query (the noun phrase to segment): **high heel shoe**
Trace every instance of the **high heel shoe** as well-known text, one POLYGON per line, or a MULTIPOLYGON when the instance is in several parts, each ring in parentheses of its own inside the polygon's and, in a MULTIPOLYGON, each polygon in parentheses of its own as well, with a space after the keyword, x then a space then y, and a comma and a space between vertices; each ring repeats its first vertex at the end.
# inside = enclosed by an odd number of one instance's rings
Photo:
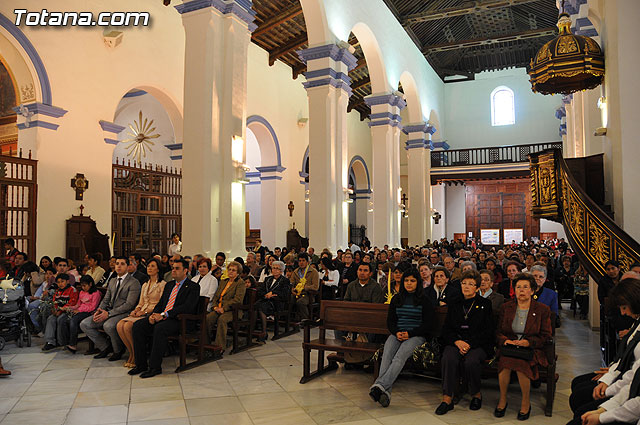
POLYGON ((517 420, 522 421, 526 420, 530 417, 531 409, 531 404, 526 414, 523 414, 523 413, 519 411, 517 416, 517 420))
POLYGON ((506 403, 504 408, 503 409, 499 409, 496 405, 496 407, 494 411, 494 416, 498 418, 504 417, 505 415, 506 410, 508 406, 508 403, 506 403))

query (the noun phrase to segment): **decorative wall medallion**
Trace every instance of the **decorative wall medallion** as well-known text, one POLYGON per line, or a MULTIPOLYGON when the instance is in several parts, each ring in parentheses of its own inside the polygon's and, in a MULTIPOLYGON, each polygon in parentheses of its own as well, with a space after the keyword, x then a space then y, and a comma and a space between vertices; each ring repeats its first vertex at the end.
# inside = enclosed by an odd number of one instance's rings
POLYGON ((589 232, 589 252, 594 259, 600 264, 606 263, 610 258, 610 237, 602 228, 592 221, 590 221, 589 232))
POLYGON ((77 173, 75 177, 71 181, 71 186, 76 192, 76 200, 83 200, 83 195, 84 191, 88 189, 89 183, 84 174, 77 173))
POLYGON ((33 83, 29 83, 29 84, 21 86, 20 88, 21 96, 21 102, 23 103, 36 100, 35 99, 35 92, 34 88, 33 83))
POLYGON ((551 53, 549 49, 549 43, 545 43, 538 54, 536 60, 538 64, 547 60, 551 57, 551 53))
POLYGON ((134 158, 134 161, 141 162, 141 158, 146 157, 147 149, 150 153, 152 150, 151 146, 155 144, 155 143, 149 139, 155 139, 161 136, 157 133, 151 134, 155 131, 156 127, 152 127, 154 120, 150 120, 147 118, 143 118, 142 111, 139 111, 138 121, 134 120, 134 124, 128 124, 131 131, 127 133, 132 137, 122 142, 127 144, 127 156, 134 158))
POLYGON ((578 47, 575 39, 571 36, 564 36, 559 39, 557 46, 557 54, 566 54, 576 52, 578 51, 578 47))

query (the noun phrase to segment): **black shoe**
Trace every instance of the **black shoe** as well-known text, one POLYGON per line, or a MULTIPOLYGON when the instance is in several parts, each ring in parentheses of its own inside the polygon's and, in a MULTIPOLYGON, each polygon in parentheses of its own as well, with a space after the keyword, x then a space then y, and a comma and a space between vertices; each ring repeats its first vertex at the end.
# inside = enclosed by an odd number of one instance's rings
POLYGON ((100 353, 96 355, 95 354, 94 359, 100 359, 107 358, 110 353, 112 352, 112 348, 110 347, 108 348, 99 352, 100 353))
POLYGON ((437 408, 435 411, 436 416, 437 415, 443 415, 450 411, 454 409, 454 404, 452 403, 448 404, 444 402, 442 402, 437 408))
POLYGON ((381 406, 385 408, 389 406, 390 402, 390 400, 388 394, 384 392, 381 392, 380 397, 378 401, 381 406))
POLYGON ((137 367, 134 367, 127 372, 128 374, 133 376, 134 375, 140 374, 146 371, 146 367, 145 369, 137 367))
POLYGON ((94 355, 100 353, 100 350, 96 348, 91 349, 93 350, 88 350, 83 354, 86 355, 94 355))
POLYGON ((70 346, 66 346, 65 349, 69 351, 72 354, 76 354, 77 350, 77 349, 70 348, 70 346))
POLYGON ((143 378, 149 378, 158 375, 162 373, 162 370, 160 369, 150 369, 146 371, 142 373, 141 373, 140 377, 143 378))
POLYGON ((42 348, 42 349, 43 352, 47 352, 52 350, 56 348, 56 346, 50 343, 46 343, 42 348))
POLYGON ((482 403, 482 399, 477 397, 473 397, 470 403, 470 410, 477 410, 481 409, 482 403))
POLYGON ((499 409, 496 405, 496 407, 494 411, 494 416, 500 418, 505 416, 505 413, 508 406, 508 402, 503 409, 499 409))
POLYGON ((527 413, 523 413, 519 411, 517 416, 517 420, 522 421, 526 420, 530 417, 531 409, 531 404, 527 413))
POLYGON ((123 350, 117 353, 113 353, 108 359, 109 362, 117 361, 121 359, 125 352, 125 350, 123 350))
POLYGON ((376 386, 375 386, 370 389, 369 395, 372 399, 375 402, 379 402, 382 392, 380 388, 376 386))
POLYGON ((535 389, 540 388, 541 384, 541 380, 539 379, 535 380, 532 380, 531 383, 531 387, 535 389))

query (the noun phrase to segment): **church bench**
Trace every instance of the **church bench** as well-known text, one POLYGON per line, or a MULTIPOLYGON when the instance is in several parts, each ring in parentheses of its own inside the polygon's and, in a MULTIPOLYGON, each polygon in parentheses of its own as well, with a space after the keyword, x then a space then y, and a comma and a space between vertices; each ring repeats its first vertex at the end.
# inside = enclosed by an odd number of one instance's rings
MULTIPOLYGON (((373 356, 383 344, 371 342, 347 341, 339 339, 330 339, 326 337, 326 330, 335 330, 365 334, 376 334, 389 335, 386 322, 387 317, 388 305, 384 304, 361 303, 342 301, 322 300, 320 304, 319 320, 315 323, 311 320, 303 320, 304 333, 302 346, 303 350, 303 375, 299 383, 303 384, 328 371, 337 368, 337 363, 331 362, 325 367, 324 358, 325 351, 345 353, 349 352, 358 353, 369 353, 373 356), (312 350, 318 350, 318 362, 316 371, 312 372, 310 359, 312 350), (315 325, 319 326, 319 338, 311 340, 311 328, 315 325)), ((378 376, 381 357, 374 362, 374 380, 378 376)))
POLYGON ((232 306, 232 311, 233 317, 230 328, 232 335, 232 340, 233 344, 231 354, 237 353, 258 345, 253 339, 254 329, 257 312, 255 308, 256 296, 257 292, 255 288, 247 288, 243 304, 236 304, 232 306), (244 338, 244 343, 240 344, 241 337, 244 338))

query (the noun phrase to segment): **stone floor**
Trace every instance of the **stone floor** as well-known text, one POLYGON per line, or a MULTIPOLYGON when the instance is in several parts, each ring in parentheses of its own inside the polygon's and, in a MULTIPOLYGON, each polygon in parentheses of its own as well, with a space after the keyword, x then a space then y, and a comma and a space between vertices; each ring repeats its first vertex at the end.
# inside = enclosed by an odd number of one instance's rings
MULTIPOLYGON (((448 415, 436 417, 433 413, 440 400, 440 382, 419 378, 401 377, 395 385, 390 406, 385 409, 372 402, 368 396, 371 375, 358 371, 346 371, 341 368, 303 385, 298 382, 301 375, 301 333, 223 359, 181 374, 173 373, 176 357, 164 359, 164 374, 150 379, 128 376, 121 362, 112 362, 60 351, 45 353, 40 352, 42 341, 36 338, 32 347, 20 349, 9 343, 0 353, 6 368, 14 372, 11 377, 0 380, 0 424, 147 424, 161 425, 202 424, 337 424, 469 424, 515 424, 519 400, 517 383, 511 387, 507 415, 500 421, 491 415, 498 399, 497 380, 489 380, 484 383, 484 406, 479 412, 468 411, 469 398, 464 398, 448 415)), ((564 321, 557 334, 560 379, 552 418, 543 415, 544 386, 532 392, 532 416, 528 422, 532 424, 565 424, 570 418, 568 401, 571 377, 599 368, 598 334, 590 331, 585 321, 573 320, 564 309, 564 321)))

